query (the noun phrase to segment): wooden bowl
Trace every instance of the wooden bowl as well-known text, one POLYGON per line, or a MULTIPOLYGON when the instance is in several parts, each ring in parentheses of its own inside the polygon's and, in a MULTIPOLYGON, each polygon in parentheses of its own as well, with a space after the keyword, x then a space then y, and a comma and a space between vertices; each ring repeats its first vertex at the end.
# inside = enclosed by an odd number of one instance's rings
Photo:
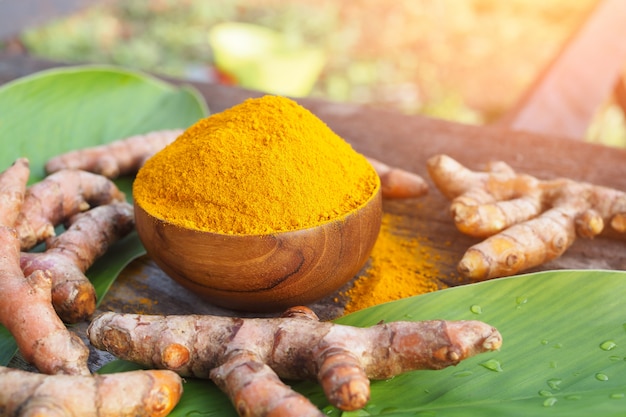
POLYGON ((216 305, 236 310, 265 312, 282 310, 295 305, 307 305, 333 293, 354 277, 366 262, 378 235, 382 214, 382 193, 378 192, 359 209, 339 219, 311 228, 266 235, 229 235, 187 229, 154 217, 135 202, 135 216, 137 232, 149 255, 163 271, 176 281, 216 305))

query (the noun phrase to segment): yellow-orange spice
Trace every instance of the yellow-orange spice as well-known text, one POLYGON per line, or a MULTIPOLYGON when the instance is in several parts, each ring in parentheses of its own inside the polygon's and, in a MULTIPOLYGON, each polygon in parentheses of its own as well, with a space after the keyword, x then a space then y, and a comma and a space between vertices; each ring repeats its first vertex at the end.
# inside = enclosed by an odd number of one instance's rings
POLYGON ((133 185, 133 195, 135 202, 152 215, 175 225, 197 230, 226 234, 243 235, 269 234, 313 227, 343 217, 367 203, 380 187, 380 181, 374 169, 364 156, 356 152, 351 145, 331 130, 324 122, 298 103, 285 97, 267 95, 247 100, 222 112, 200 120, 188 128, 171 144, 148 160, 138 173, 133 185))
POLYGON ((357 277, 353 286, 344 294, 348 300, 344 310, 346 314, 376 305, 412 296, 434 291, 447 286, 438 279, 439 273, 436 267, 434 256, 426 243, 418 238, 403 236, 397 233, 398 225, 402 217, 384 212, 380 233, 370 256, 370 264, 362 276, 357 277))

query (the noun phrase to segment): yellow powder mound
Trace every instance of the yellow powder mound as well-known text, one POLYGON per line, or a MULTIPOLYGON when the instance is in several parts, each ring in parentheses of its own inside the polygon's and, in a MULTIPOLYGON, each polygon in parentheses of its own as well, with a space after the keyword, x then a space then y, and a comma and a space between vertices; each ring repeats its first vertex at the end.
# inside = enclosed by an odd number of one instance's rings
POLYGON ((265 234, 307 228, 339 218, 362 206, 370 200, 380 186, 379 178, 365 157, 357 152, 311 112, 289 99, 275 96, 265 96, 257 99, 250 99, 221 113, 202 119, 188 129, 174 142, 149 160, 138 173, 133 188, 134 200, 146 211, 156 217, 180 226, 205 231, 229 234, 265 234))

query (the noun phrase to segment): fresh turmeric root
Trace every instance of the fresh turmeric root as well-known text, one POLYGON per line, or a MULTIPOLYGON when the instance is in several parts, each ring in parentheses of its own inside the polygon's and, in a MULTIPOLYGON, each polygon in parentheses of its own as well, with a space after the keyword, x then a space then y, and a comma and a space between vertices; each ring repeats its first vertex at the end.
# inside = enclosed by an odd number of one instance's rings
MULTIPOLYGON (((46 164, 45 168, 47 173, 53 173, 65 169, 79 169, 99 174, 112 179, 122 175, 134 174, 151 157, 173 141, 184 132, 180 129, 155 131, 114 141, 108 144, 91 147, 69 152, 50 159, 46 164)), ((410 198, 421 197, 427 193, 428 186, 424 179, 418 175, 408 171, 389 166, 373 158, 367 158, 379 175, 381 182, 381 190, 383 198, 410 198)))
POLYGON ((96 305, 96 294, 93 286, 85 273, 95 260, 106 252, 110 245, 128 234, 134 227, 133 207, 125 202, 99 206, 71 217, 67 230, 55 237, 47 239, 45 252, 22 252, 20 262, 24 275, 28 275, 38 270, 49 272, 52 280, 52 303, 59 317, 66 323, 75 323, 85 320, 94 313, 96 305))
POLYGON ((47 375, 28 372, 4 367, 0 367, 0 412, 3 416, 28 417, 142 417, 163 417, 169 414, 179 400, 183 391, 181 378, 174 372, 164 370, 136 371, 104 375, 85 376, 65 375, 47 375))
POLYGON ((369 379, 386 379, 410 370, 446 368, 479 353, 499 349, 503 339, 495 328, 479 321, 448 321, 394 322, 376 325, 369 328, 359 328, 319 321, 316 315, 307 307, 293 307, 280 318, 252 319, 192 315, 184 316, 157 316, 105 313, 95 318, 88 329, 88 335, 92 344, 121 358, 139 363, 151 368, 171 369, 183 376, 209 377, 226 393, 240 416, 324 416, 317 407, 282 383, 280 379, 318 379, 331 404, 343 410, 357 410, 369 401, 369 379))
POLYGON ((15 161, 13 165, 0 174, 0 225, 7 227, 12 227, 15 223, 18 217, 21 208, 23 204, 26 185, 30 174, 30 170, 29 161, 25 158, 20 158, 15 161))
POLYGON ((19 217, 15 226, 19 236, 22 250, 28 250, 44 240, 55 235, 55 227, 70 217, 91 207, 116 202, 125 201, 125 196, 111 180, 103 176, 80 170, 62 170, 45 178, 27 189, 19 217))
POLYGON ((414 173, 398 168, 389 166, 373 158, 369 157, 367 159, 374 168, 379 176, 381 181, 381 190, 383 198, 395 199, 412 198, 420 197, 428 193, 428 185, 422 177, 414 173))
POLYGON ((603 232, 606 223, 619 233, 626 233, 626 193, 614 189, 568 179, 540 180, 534 177, 517 173, 503 161, 490 164, 485 172, 477 172, 468 169, 446 155, 438 155, 428 160, 428 169, 431 177, 440 191, 451 200, 450 212, 459 231, 472 236, 486 239, 468 249, 459 263, 458 268, 460 274, 475 281, 510 275, 537 266, 562 255, 573 243, 577 236, 592 238, 603 232))
POLYGON ((69 331, 56 314, 51 303, 51 282, 49 274, 45 271, 37 271, 25 277, 20 267, 20 243, 14 224, 19 217, 21 202, 25 200, 26 184, 30 171, 26 160, 20 159, 0 175, 0 200, 2 204, 0 223, 0 247, 2 251, 0 258, 0 321, 14 337, 24 359, 33 364, 42 372, 47 373, 88 374, 87 362, 88 350, 79 337, 69 331))
POLYGON ((49 174, 65 169, 79 169, 99 174, 112 179, 124 175, 133 174, 153 155, 175 140, 184 130, 172 129, 151 132, 114 141, 107 144, 73 151, 52 158, 45 164, 45 170, 49 174))

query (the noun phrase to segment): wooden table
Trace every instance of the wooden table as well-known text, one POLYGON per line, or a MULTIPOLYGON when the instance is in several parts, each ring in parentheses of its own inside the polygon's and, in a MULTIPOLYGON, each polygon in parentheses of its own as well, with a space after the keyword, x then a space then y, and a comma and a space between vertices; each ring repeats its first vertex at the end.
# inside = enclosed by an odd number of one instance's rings
MULTIPOLYGON (((376 108, 301 98, 300 103, 312 111, 358 151, 392 165, 416 172, 428 180, 431 188, 428 195, 420 199, 384 201, 384 211, 402 216, 405 220, 400 226, 404 232, 423 237, 434 255, 433 260, 442 277, 456 277, 456 264, 466 249, 477 241, 458 232, 454 226, 448 213, 449 203, 430 181, 426 169, 426 159, 437 154, 447 154, 473 169, 480 169, 489 160, 505 160, 517 170, 543 178, 562 176, 626 190, 626 151, 561 138, 506 130, 496 127, 477 127, 416 116, 408 116, 376 108)), ((144 256, 132 262, 120 276, 100 305, 100 310, 151 313, 204 313, 228 315, 247 315, 211 306, 169 279, 148 257, 144 256)), ((561 257, 533 270, 568 269, 603 269, 626 270, 626 244, 624 240, 599 237, 594 240, 580 239, 561 257)), ((204 97, 213 113, 219 112, 259 93, 217 84, 194 84, 204 97)), ((58 64, 33 60, 26 57, 0 56, 0 83, 58 64)), ((329 297, 311 306, 324 319, 331 319, 343 314, 343 307, 329 297)), ((89 365, 94 369, 111 359, 110 355, 94 351, 89 365)), ((77 331, 84 336, 85 324, 77 327, 77 331)))

